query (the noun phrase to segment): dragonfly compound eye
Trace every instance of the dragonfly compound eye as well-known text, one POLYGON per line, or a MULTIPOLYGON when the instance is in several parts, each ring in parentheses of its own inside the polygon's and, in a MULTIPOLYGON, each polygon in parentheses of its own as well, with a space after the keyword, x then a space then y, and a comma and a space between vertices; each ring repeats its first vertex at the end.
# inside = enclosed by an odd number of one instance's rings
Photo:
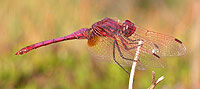
POLYGON ((125 20, 123 24, 123 30, 124 36, 129 37, 130 36, 135 32, 136 28, 134 25, 135 24, 128 20, 125 20))

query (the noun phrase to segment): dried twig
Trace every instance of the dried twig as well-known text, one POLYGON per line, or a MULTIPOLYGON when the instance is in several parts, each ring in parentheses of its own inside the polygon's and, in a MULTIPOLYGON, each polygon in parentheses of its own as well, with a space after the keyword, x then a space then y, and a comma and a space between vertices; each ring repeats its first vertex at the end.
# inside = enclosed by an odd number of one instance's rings
POLYGON ((129 80, 129 88, 127 89, 133 89, 132 86, 133 88, 133 83, 135 72, 138 59, 140 51, 141 45, 143 41, 139 41, 138 45, 139 45, 137 48, 137 49, 134 60, 132 66, 130 75, 129 80))
MULTIPOLYGON (((133 84, 135 72, 136 70, 137 62, 139 58, 138 58, 140 53, 141 43, 142 45, 143 41, 139 41, 139 44, 137 45, 139 45, 136 52, 133 64, 132 65, 131 71, 129 79, 129 88, 127 89, 133 89, 133 84)), ((155 80, 155 73, 156 72, 152 71, 152 85, 147 89, 154 89, 157 84, 161 82, 164 78, 164 76, 162 76, 157 80, 155 80)))
POLYGON ((156 72, 152 71, 152 85, 147 89, 154 89, 157 84, 161 82, 164 78, 164 76, 162 76, 157 80, 155 80, 155 73, 156 72))

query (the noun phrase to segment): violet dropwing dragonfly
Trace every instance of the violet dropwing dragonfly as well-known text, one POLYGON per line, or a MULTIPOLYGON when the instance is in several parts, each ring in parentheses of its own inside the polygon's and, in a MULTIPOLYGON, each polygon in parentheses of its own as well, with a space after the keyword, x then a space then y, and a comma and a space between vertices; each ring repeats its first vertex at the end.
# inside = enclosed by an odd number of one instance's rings
POLYGON ((16 55, 21 55, 26 53, 34 49, 54 43, 55 43, 67 40, 78 39, 86 39, 88 40, 88 44, 89 48, 93 51, 91 53, 97 56, 98 58, 103 59, 113 59, 113 62, 117 63, 123 70, 127 72, 122 66, 123 65, 131 65, 134 60, 133 59, 136 53, 137 46, 141 46, 140 50, 139 61, 136 62, 138 62, 137 69, 141 70, 145 70, 146 67, 156 67, 161 68, 165 67, 165 63, 163 59, 161 58, 168 56, 180 56, 185 54, 186 53, 186 49, 183 43, 179 40, 171 36, 151 31, 138 26, 128 20, 126 20, 122 23, 119 22, 109 18, 104 18, 104 19, 95 23, 90 27, 92 28, 83 28, 69 35, 62 37, 37 43, 23 48, 16 53, 16 55), (142 45, 138 45, 139 40, 140 41, 144 41, 142 45))

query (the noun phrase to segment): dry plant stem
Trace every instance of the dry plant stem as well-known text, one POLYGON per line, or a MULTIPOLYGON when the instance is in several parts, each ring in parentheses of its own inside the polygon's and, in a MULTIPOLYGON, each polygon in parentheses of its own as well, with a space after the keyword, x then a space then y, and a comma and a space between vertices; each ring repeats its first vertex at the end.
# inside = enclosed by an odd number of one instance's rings
POLYGON ((143 41, 139 41, 138 45, 139 45, 137 48, 137 49, 134 60, 136 61, 133 61, 133 62, 130 75, 129 80, 129 88, 127 89, 133 89, 132 86, 133 88, 133 84, 135 72, 136 68, 137 62, 139 58, 138 59, 139 56, 141 45, 143 41))
POLYGON ((156 72, 152 71, 152 85, 147 89, 154 89, 157 84, 161 82, 164 78, 164 76, 162 76, 157 80, 155 80, 155 73, 156 72))

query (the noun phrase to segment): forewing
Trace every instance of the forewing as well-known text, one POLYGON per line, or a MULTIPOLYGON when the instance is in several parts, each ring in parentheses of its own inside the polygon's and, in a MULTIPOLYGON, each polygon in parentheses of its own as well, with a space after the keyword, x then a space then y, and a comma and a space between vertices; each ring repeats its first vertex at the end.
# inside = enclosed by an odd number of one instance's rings
MULTIPOLYGON (((125 48, 122 43, 123 43, 123 41, 119 40, 117 41, 119 44, 120 49, 122 52, 122 53, 124 56, 133 60, 135 56, 137 49, 138 46, 142 46, 141 47, 139 50, 139 59, 137 68, 140 69, 142 68, 143 69, 147 68, 145 67, 160 68, 164 68, 166 66, 166 62, 159 57, 158 55, 154 54, 150 51, 148 51, 154 48, 151 46, 148 47, 146 44, 148 44, 145 40, 144 42, 144 39, 137 37, 131 38, 131 37, 129 38, 130 40, 128 40, 124 37, 121 37, 127 41, 127 44, 124 40, 124 43, 127 47, 127 49, 125 49, 125 48), (138 42, 141 40, 143 40, 143 41, 142 45, 138 45, 138 42), (138 41, 129 41, 131 40, 137 40, 138 41), (131 50, 128 50, 129 49, 131 50)), ((129 63, 129 61, 126 62, 129 63)), ((132 62, 131 63, 132 65, 132 62)))
POLYGON ((181 56, 185 54, 186 53, 186 49, 183 43, 179 40, 173 37, 159 33, 147 30, 138 26, 136 26, 136 30, 135 32, 131 37, 132 39, 136 38, 134 39, 141 39, 145 41, 144 46, 145 49, 156 54, 161 57, 166 56, 181 56))
MULTIPOLYGON (((129 37, 128 38, 127 40, 126 37, 122 37, 129 43, 126 43, 127 47, 129 48, 133 48, 137 46, 138 41, 143 41, 142 47, 141 47, 139 59, 141 64, 145 66, 146 67, 161 68, 159 67, 164 68, 166 65, 166 63, 162 58, 166 56, 180 56, 185 54, 186 53, 186 49, 183 43, 179 40, 173 37, 159 33, 147 30, 146 30, 143 28, 136 26, 137 28, 133 35, 129 37), (131 42, 136 43, 134 44, 130 44, 131 42), (134 39, 136 41, 133 41, 134 39), (129 38, 130 40, 128 40, 129 38), (131 39, 132 41, 130 41, 131 39)), ((136 48, 134 49, 129 50, 130 53, 131 51, 134 55, 135 54, 136 48)), ((121 47, 122 50, 127 50, 125 49, 124 49, 121 47)))

